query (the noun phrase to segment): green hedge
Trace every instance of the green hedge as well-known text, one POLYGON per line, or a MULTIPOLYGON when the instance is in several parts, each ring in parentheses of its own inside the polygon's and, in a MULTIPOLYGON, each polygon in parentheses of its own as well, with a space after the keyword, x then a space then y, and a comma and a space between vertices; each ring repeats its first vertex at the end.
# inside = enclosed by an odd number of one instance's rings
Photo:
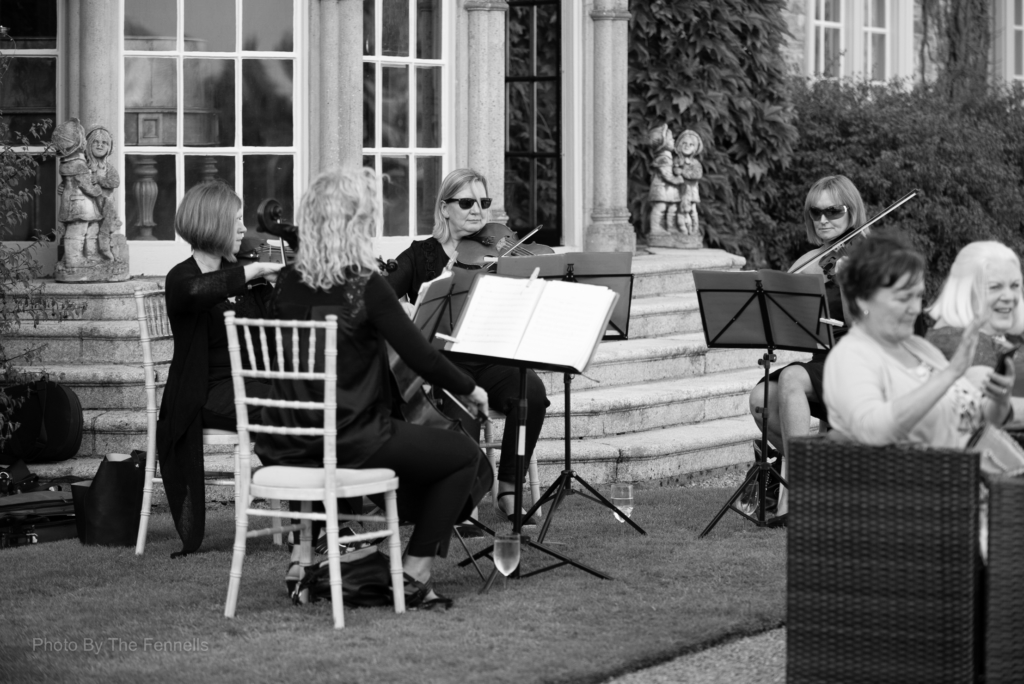
POLYGON ((871 216, 916 187, 924 193, 879 224, 902 232, 929 257, 929 293, 933 293, 949 269, 956 252, 968 242, 981 239, 999 240, 1024 254, 1021 220, 1024 215, 1024 107, 1024 91, 993 89, 989 95, 958 104, 931 88, 909 88, 898 82, 883 85, 830 81, 809 82, 800 80, 790 90, 800 134, 789 165, 774 176, 775 189, 764 209, 777 225, 761 224, 749 232, 746 253, 764 253, 768 266, 784 267, 809 246, 802 237, 801 208, 808 187, 820 176, 839 173, 848 176, 860 189, 871 216))

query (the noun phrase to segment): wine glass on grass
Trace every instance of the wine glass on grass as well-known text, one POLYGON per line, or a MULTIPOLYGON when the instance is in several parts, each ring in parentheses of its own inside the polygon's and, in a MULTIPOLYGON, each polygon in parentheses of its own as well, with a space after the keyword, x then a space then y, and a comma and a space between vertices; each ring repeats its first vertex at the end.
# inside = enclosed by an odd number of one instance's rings
POLYGON ((633 489, 631 484, 625 483, 613 483, 611 490, 611 502, 618 510, 613 512, 615 519, 621 523, 625 522, 625 517, 630 517, 633 509, 633 489))
POLYGON ((520 559, 520 535, 512 533, 495 535, 492 554, 494 563, 497 570, 502 573, 505 579, 503 584, 507 585, 507 577, 518 567, 520 559))

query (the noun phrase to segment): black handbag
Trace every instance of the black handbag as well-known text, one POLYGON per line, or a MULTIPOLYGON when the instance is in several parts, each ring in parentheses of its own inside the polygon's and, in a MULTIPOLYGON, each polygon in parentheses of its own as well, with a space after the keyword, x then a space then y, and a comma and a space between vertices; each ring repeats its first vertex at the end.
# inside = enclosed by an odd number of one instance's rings
MULTIPOLYGON (((348 607, 365 607, 388 606, 393 605, 389 559, 374 545, 343 555, 340 562, 342 581, 342 592, 344 605, 348 607)), ((324 560, 320 564, 308 567, 303 578, 298 582, 291 596, 294 603, 300 603, 300 592, 305 589, 309 589, 309 601, 314 602, 321 599, 331 600, 328 560, 324 560)))
POLYGON ((86 545, 134 546, 137 540, 144 482, 145 453, 137 450, 126 458, 112 460, 108 457, 101 462, 94 479, 72 484, 72 489, 79 541, 86 545))

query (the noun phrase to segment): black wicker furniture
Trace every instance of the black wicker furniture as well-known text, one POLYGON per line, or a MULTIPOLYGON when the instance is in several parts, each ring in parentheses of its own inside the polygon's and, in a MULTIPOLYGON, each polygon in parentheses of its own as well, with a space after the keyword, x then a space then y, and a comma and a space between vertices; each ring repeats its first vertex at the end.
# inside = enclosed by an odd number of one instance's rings
POLYGON ((974 682, 980 661, 981 631, 978 619, 981 562, 978 555, 979 468, 977 454, 907 445, 875 447, 840 442, 825 436, 793 440, 790 450, 790 503, 788 527, 787 681, 792 682, 974 682))

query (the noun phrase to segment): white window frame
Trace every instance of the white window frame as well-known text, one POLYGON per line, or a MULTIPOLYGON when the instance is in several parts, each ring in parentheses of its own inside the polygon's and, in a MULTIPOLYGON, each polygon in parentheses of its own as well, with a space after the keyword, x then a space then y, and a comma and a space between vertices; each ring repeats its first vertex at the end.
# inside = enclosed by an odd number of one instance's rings
POLYGON ((1024 72, 1016 74, 1016 45, 1024 42, 1024 7, 1022 7, 1021 23, 1016 23, 1015 8, 1017 0, 995 0, 993 43, 993 66, 995 76, 1008 83, 1020 82, 1024 83, 1024 72))
POLYGON ((847 71, 848 40, 847 35, 849 20, 847 16, 848 4, 847 0, 839 0, 839 21, 825 21, 817 17, 817 9, 821 0, 808 0, 807 5, 809 31, 807 35, 807 52, 808 74, 816 78, 828 78, 821 75, 824 67, 824 52, 820 64, 816 57, 816 50, 819 40, 823 41, 821 35, 826 29, 838 29, 840 39, 839 52, 839 63, 837 71, 840 76, 846 75, 847 71))
MULTIPOLYGON (((65 2, 58 0, 56 4, 56 18, 57 24, 56 47, 51 49, 32 49, 10 48, 8 39, 0 41, 5 56, 16 58, 34 57, 53 58, 56 64, 55 89, 55 114, 50 131, 65 119, 65 92, 66 72, 64 62, 60 56, 66 53, 65 33, 66 21, 65 2)), ((46 150, 45 144, 28 145, 26 149, 16 145, 16 152, 32 155, 42 155, 46 150)), ((43 197, 49 196, 53 198, 56 217, 59 207, 55 184, 53 188, 41 188, 43 197)), ((56 261, 56 248, 43 253, 43 249, 36 252, 36 256, 48 261, 47 256, 52 257, 54 265, 56 261)), ((32 241, 4 241, 6 245, 15 248, 31 246, 32 241)), ((52 272, 52 264, 43 263, 43 272, 52 272)), ((39 226, 40 230, 46 235, 46 227, 39 226)))
MULTIPOLYGON (((376 83, 374 109, 374 147, 362 147, 362 157, 373 156, 373 168, 380 175, 382 167, 382 157, 409 157, 409 233, 401 236, 383 236, 384 225, 379 225, 375 243, 385 258, 391 258, 407 248, 411 239, 426 239, 429 235, 417 235, 416 214, 416 160, 421 157, 436 157, 441 159, 441 180, 449 173, 455 133, 454 110, 454 96, 452 81, 456 29, 453 3, 443 0, 437 4, 441 13, 440 59, 425 59, 416 57, 416 3, 409 3, 409 54, 406 58, 378 55, 362 55, 361 64, 374 63, 376 83), (382 70, 384 64, 409 66, 409 147, 383 147, 380 120, 382 113, 382 70), (421 66, 441 67, 440 99, 441 103, 440 147, 434 148, 417 147, 416 105, 417 89, 416 69, 421 66)), ((379 53, 382 47, 383 0, 375 0, 374 49, 379 53)))
POLYGON ((819 0, 809 0, 806 4, 806 24, 809 28, 806 35, 805 48, 805 62, 806 74, 817 79, 820 67, 815 61, 815 50, 821 28, 840 28, 840 60, 839 77, 864 79, 867 75, 868 63, 866 57, 870 35, 882 32, 887 36, 885 62, 885 82, 895 77, 910 79, 915 76, 914 49, 914 2, 907 0, 885 0, 885 30, 866 26, 867 9, 866 4, 869 0, 840 0, 840 22, 821 22, 815 17, 819 0))
POLYGON ((861 26, 861 38, 863 45, 859 53, 863 55, 861 65, 861 72, 865 78, 878 83, 888 81, 893 72, 891 55, 893 39, 892 32, 892 21, 891 0, 884 0, 883 18, 883 27, 875 27, 868 24, 869 14, 865 5, 873 0, 862 0, 856 3, 858 11, 861 15, 860 20, 856 25, 861 26), (869 71, 873 55, 872 53, 873 47, 871 38, 877 35, 885 36, 885 43, 883 59, 883 78, 879 80, 869 79, 869 71))
MULTIPOLYGON (((125 145, 123 132, 117 146, 120 178, 126 179, 127 156, 175 156, 175 207, 179 204, 185 192, 184 169, 186 156, 234 156, 234 189, 241 197, 243 190, 243 157, 249 155, 291 155, 293 159, 293 202, 297 204, 307 184, 308 110, 307 74, 308 66, 308 0, 293 0, 293 47, 290 53, 263 51, 242 51, 242 9, 244 0, 235 0, 235 52, 214 52, 184 51, 184 0, 176 0, 176 50, 126 50, 124 40, 124 0, 119 1, 119 54, 118 111, 123 123, 125 110, 124 87, 126 58, 139 57, 174 59, 176 63, 176 100, 177 112, 176 141, 174 145, 159 146, 125 145), (234 94, 235 140, 232 146, 194 148, 184 146, 184 59, 218 59, 235 63, 234 94), (243 59, 273 59, 291 62, 293 95, 292 118, 293 144, 289 146, 261 147, 243 145, 242 92, 242 72, 241 63, 243 59)), ((176 234, 173 240, 146 241, 128 240, 131 275, 162 275, 191 253, 191 247, 176 234)), ((120 216, 126 217, 127 195, 133 190, 124 184, 120 196, 118 210, 120 216)))

